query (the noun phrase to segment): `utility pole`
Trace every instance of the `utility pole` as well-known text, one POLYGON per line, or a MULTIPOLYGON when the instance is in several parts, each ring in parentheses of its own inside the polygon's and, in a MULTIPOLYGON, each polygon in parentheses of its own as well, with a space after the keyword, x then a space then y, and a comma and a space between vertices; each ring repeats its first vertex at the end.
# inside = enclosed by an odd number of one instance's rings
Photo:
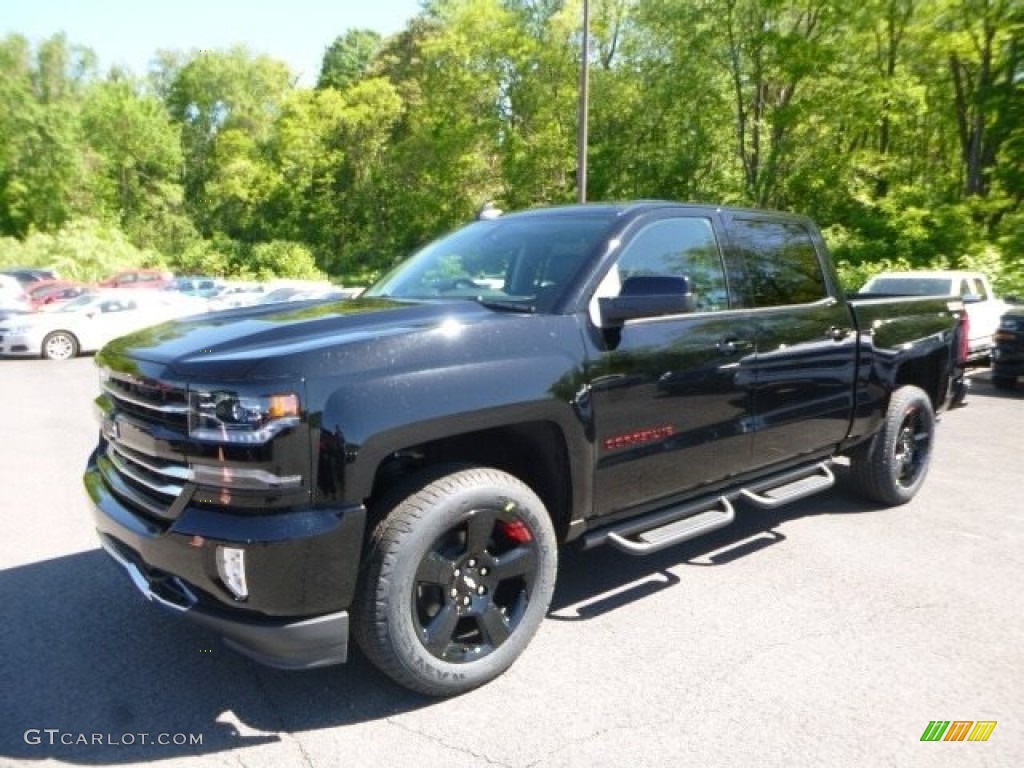
POLYGON ((577 142, 577 203, 583 203, 587 202, 587 155, 588 133, 589 89, 589 0, 583 0, 583 13, 582 46, 579 80, 577 142))

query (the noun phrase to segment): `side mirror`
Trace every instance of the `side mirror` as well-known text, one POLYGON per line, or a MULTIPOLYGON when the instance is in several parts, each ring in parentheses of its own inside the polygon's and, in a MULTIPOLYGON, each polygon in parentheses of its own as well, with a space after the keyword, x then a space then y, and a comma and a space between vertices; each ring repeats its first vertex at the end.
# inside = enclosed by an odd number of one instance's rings
POLYGON ((962 300, 965 304, 978 303, 984 299, 981 295, 973 293, 967 293, 962 295, 962 300))
POLYGON ((695 311, 695 299, 690 289, 689 280, 684 277, 660 276, 635 276, 626 279, 623 283, 619 296, 598 299, 602 322, 609 325, 619 325, 627 320, 689 313, 695 311))

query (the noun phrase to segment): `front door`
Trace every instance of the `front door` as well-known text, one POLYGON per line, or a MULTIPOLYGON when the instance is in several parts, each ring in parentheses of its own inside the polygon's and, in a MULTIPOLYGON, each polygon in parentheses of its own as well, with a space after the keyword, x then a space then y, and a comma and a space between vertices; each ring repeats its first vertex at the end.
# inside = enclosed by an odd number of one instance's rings
POLYGON ((595 349, 588 371, 597 452, 595 511, 602 516, 633 508, 658 506, 707 484, 743 471, 749 463, 752 446, 752 378, 747 366, 754 349, 756 329, 748 313, 731 297, 716 218, 704 215, 681 216, 677 214, 648 221, 624 244, 621 255, 598 287, 591 309, 595 349), (630 277, 685 277, 694 295, 695 312, 627 321, 619 328, 598 328, 594 303, 598 297, 617 297, 630 277))

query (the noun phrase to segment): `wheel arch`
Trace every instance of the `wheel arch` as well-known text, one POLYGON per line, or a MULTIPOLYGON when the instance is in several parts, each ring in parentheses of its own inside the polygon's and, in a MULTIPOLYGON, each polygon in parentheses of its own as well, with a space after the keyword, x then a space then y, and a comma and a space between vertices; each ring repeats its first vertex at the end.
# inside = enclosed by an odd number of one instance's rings
POLYGON ((899 390, 905 386, 913 386, 925 392, 932 404, 933 409, 937 412, 941 410, 949 389, 949 382, 947 378, 948 366, 948 361, 944 360, 938 355, 932 355, 906 360, 895 372, 892 389, 889 394, 890 399, 899 390))
POLYGON ((435 467, 456 465, 489 467, 503 471, 519 479, 533 490, 545 505, 560 541, 566 540, 574 502, 570 448, 564 432, 557 423, 547 420, 533 420, 498 425, 470 431, 442 435, 391 451, 377 462, 366 503, 371 517, 366 530, 372 530, 372 522, 387 510, 380 500, 389 496, 394 488, 435 467))

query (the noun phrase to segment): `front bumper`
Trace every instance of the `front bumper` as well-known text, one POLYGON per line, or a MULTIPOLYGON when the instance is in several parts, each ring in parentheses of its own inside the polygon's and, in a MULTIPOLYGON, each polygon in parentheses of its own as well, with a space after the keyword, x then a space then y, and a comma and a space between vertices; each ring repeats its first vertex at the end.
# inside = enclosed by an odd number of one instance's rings
POLYGON ((0 330, 0 356, 10 356, 39 357, 41 353, 41 339, 35 335, 23 333, 15 334, 0 330))
POLYGON ((349 630, 348 607, 354 592, 366 512, 362 506, 285 512, 256 516, 225 513, 217 510, 188 507, 173 523, 151 519, 128 506, 105 484, 92 455, 84 479, 100 541, 112 558, 124 568, 136 588, 150 601, 221 634, 229 646, 262 663, 284 669, 304 669, 346 662, 349 630), (245 549, 250 598, 242 602, 235 600, 217 575, 215 555, 218 545, 245 549))
POLYGON ((1024 343, 1019 343, 1012 345, 997 345, 993 352, 992 361, 992 375, 1009 377, 1014 376, 1024 376, 1024 343))

